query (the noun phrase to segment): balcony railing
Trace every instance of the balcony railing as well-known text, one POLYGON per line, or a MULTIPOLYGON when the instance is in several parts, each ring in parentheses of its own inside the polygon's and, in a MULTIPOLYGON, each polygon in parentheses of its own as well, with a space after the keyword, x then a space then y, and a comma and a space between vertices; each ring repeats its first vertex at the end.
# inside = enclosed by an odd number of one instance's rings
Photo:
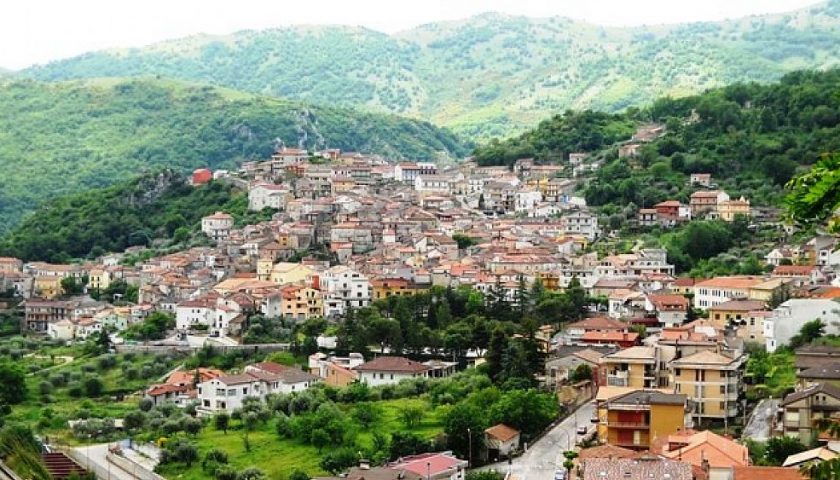
POLYGON ((650 424, 646 422, 608 422, 607 424, 608 428, 635 429, 648 429, 650 426, 650 424))

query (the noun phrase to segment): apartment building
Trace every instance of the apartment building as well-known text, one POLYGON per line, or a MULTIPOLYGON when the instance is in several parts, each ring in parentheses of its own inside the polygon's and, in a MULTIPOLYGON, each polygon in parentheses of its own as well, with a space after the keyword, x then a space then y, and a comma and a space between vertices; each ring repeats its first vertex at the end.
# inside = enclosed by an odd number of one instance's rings
POLYGON ((657 349, 649 346, 635 346, 602 357, 600 370, 602 377, 599 381, 599 385, 624 387, 645 388, 654 388, 658 385, 657 376, 657 349))
POLYGON ((600 441, 616 446, 638 450, 648 450, 655 439, 665 438, 685 428, 686 424, 687 396, 683 394, 668 394, 653 390, 637 390, 610 399, 602 406, 606 413, 606 423, 604 433, 600 441))
POLYGON ((692 414, 695 420, 720 420, 727 421, 737 416, 740 412, 740 400, 743 389, 742 377, 745 360, 743 356, 732 358, 707 350, 674 360, 670 364, 675 392, 687 395, 695 406, 692 414))
POLYGON ((798 439, 806 445, 810 444, 819 432, 815 427, 815 421, 823 418, 836 417, 840 412, 840 387, 827 383, 820 383, 790 394, 781 402, 782 418, 780 423, 781 431, 786 435, 798 439))

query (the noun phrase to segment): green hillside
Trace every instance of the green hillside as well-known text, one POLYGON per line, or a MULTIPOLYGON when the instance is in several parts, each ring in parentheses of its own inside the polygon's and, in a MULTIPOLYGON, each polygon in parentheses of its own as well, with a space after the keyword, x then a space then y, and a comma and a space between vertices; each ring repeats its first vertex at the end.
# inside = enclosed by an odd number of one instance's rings
POLYGON ((43 80, 153 74, 203 81, 247 91, 305 100, 320 104, 360 106, 424 118, 472 136, 503 136, 520 131, 555 112, 570 108, 615 111, 631 105, 643 105, 663 95, 680 96, 741 81, 774 81, 790 70, 836 66, 840 57, 840 1, 836 0, 784 15, 754 16, 736 20, 653 27, 607 28, 562 18, 535 19, 487 14, 460 21, 430 24, 392 36, 361 28, 328 26, 283 28, 261 31, 244 31, 225 36, 195 36, 142 48, 97 52, 29 69, 24 73, 43 80))
POLYGON ((590 111, 565 113, 542 122, 534 129, 506 140, 494 140, 477 148, 473 154, 477 162, 484 165, 511 165, 517 158, 530 157, 545 163, 563 162, 570 152, 587 151, 604 164, 582 188, 588 203, 611 212, 621 211, 629 206, 646 207, 667 199, 677 199, 687 203, 691 190, 687 180, 691 173, 711 173, 715 182, 733 197, 746 196, 756 205, 779 205, 782 195, 782 186, 798 171, 810 166, 826 153, 840 151, 840 68, 823 72, 804 71, 787 74, 778 82, 765 85, 756 83, 738 84, 711 90, 699 95, 677 98, 663 97, 643 108, 612 115, 590 111), (619 159, 615 142, 629 140, 635 126, 652 122, 665 126, 665 135, 641 147, 635 159, 619 159))
POLYGON ((247 211, 247 194, 229 185, 216 181, 197 187, 188 186, 185 176, 171 170, 161 170, 108 186, 62 196, 48 201, 8 234, 0 244, 0 255, 10 255, 26 260, 39 260, 65 262, 72 258, 101 255, 106 252, 118 252, 134 245, 147 245, 156 240, 170 240, 179 244, 188 243, 199 230, 201 217, 223 210, 233 215, 237 224, 252 223, 270 218, 271 212, 257 213, 247 211))
POLYGON ((186 171, 199 167, 234 167, 243 160, 267 157, 278 142, 310 148, 330 146, 352 151, 372 152, 395 158, 428 159, 444 156, 459 156, 467 151, 452 134, 427 123, 388 115, 364 113, 346 109, 308 106, 300 103, 239 93, 219 88, 186 84, 168 80, 138 79, 60 82, 53 84, 30 81, 0 81, 0 176, 0 236, 44 200, 86 188, 109 185, 118 180, 132 178, 145 171, 162 167, 186 171))

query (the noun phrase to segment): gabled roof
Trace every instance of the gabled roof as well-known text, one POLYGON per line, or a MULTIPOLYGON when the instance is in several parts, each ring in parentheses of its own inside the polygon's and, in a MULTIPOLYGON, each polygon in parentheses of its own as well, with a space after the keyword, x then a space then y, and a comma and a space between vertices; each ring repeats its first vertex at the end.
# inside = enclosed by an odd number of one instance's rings
POLYGON ((635 458, 639 456, 639 452, 629 449, 609 444, 606 444, 588 448, 581 450, 578 458, 582 461, 583 460, 594 458, 606 458, 610 459, 625 458, 635 458))
POLYGON ((503 442, 506 442, 511 440, 521 433, 517 430, 504 424, 500 423, 492 427, 485 429, 485 434, 488 436, 503 442))
POLYGON ((709 350, 703 350, 688 356, 672 361, 671 364, 676 367, 687 365, 698 365, 721 366, 727 366, 737 361, 737 359, 733 359, 709 350))
POLYGON ((576 322, 570 324, 565 327, 568 329, 600 330, 623 330, 627 328, 627 326, 624 322, 601 316, 603 317, 597 317, 589 318, 576 322))
POLYGON ((708 461, 711 467, 728 467, 748 465, 749 461, 749 453, 745 446, 711 431, 706 430, 689 435, 676 434, 668 437, 668 441, 674 448, 662 453, 665 457, 676 459, 696 465, 701 465, 704 459, 708 461))
POLYGON ((354 369, 358 371, 365 371, 378 372, 383 371, 388 372, 417 373, 429 371, 430 367, 421 363, 402 357, 386 356, 381 356, 373 360, 357 366, 354 369))
POLYGON ((838 387, 828 383, 820 383, 805 389, 792 393, 785 397, 781 405, 785 406, 818 393, 823 393, 833 397, 836 399, 840 400, 840 387, 838 387))
POLYGON ((836 380, 840 379, 840 362, 834 363, 824 366, 818 366, 810 368, 799 373, 798 376, 799 378, 836 380))

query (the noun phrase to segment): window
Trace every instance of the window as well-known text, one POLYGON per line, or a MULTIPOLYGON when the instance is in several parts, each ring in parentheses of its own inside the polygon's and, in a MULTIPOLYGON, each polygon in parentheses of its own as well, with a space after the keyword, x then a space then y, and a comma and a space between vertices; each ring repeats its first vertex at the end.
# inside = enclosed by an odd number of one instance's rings
POLYGON ((723 385, 721 385, 720 388, 720 392, 721 394, 725 394, 726 392, 726 387, 723 385))

